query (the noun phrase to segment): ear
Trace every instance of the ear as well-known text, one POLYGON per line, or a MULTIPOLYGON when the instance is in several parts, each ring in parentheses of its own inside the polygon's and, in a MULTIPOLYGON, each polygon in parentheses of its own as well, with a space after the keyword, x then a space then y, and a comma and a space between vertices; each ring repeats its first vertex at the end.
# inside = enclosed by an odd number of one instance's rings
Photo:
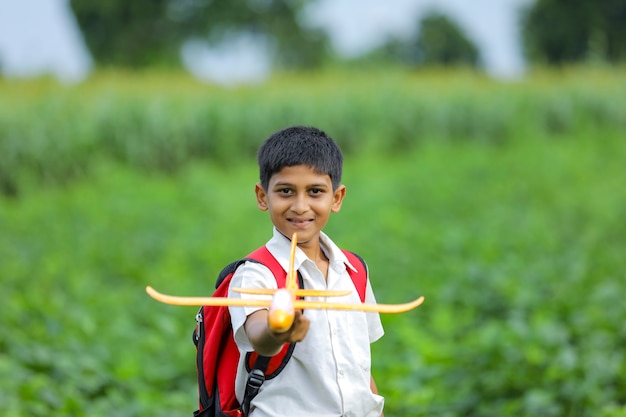
POLYGON ((259 182, 255 186, 255 192, 257 201, 257 205, 261 211, 267 211, 268 209, 267 198, 267 194, 259 182))
POLYGON ((346 188, 344 185, 340 185, 334 192, 333 197, 333 203, 331 209, 331 211, 335 213, 339 212, 344 198, 346 194, 346 188))

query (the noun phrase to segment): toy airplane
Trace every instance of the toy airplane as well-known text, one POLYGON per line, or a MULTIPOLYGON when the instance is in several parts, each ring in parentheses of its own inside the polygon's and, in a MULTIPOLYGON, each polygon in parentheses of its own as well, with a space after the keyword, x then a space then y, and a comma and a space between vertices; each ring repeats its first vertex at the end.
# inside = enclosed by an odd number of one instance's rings
POLYGON ((258 295, 272 295, 271 299, 236 299, 224 297, 184 297, 161 294, 148 285, 145 291, 154 299, 166 304, 182 306, 256 306, 269 308, 269 326, 275 333, 286 332, 291 326, 294 319, 295 309, 323 309, 346 310, 385 313, 402 313, 415 308, 422 304, 424 300, 423 296, 405 304, 368 304, 362 303, 350 304, 319 301, 299 300, 298 297, 334 297, 348 295, 352 291, 312 290, 298 288, 297 275, 294 269, 294 262, 297 245, 297 236, 294 232, 291 243, 290 264, 284 288, 274 289, 250 288, 232 288, 235 292, 258 295))

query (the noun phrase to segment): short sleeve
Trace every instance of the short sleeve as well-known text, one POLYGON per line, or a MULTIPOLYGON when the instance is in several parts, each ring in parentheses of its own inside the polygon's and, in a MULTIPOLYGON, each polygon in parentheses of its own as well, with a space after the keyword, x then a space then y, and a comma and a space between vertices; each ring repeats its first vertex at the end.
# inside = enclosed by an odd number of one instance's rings
MULTIPOLYGON (((237 269, 231 280, 229 288, 229 297, 242 299, 251 298, 257 299, 262 296, 239 293, 232 291, 232 288, 264 288, 277 289, 276 281, 271 272, 267 267, 259 263, 251 261, 247 261, 237 269)), ((230 306, 229 309, 235 342, 242 350, 249 351, 253 350, 245 332, 244 325, 248 315, 249 315, 263 307, 250 307, 230 306)))

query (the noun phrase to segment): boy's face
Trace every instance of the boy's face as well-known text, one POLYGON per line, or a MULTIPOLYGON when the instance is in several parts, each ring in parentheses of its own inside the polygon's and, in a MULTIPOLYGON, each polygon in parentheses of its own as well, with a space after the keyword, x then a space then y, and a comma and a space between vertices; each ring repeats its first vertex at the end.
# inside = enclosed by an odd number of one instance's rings
POLYGON ((256 185, 257 202, 260 209, 269 212, 272 223, 281 233, 289 238, 297 231, 299 246, 306 251, 307 247, 313 249, 319 245, 319 233, 325 226, 329 220, 330 212, 339 212, 345 193, 345 186, 341 185, 333 191, 330 175, 317 173, 313 168, 305 165, 288 166, 271 176, 268 187, 265 191, 260 184, 256 185))

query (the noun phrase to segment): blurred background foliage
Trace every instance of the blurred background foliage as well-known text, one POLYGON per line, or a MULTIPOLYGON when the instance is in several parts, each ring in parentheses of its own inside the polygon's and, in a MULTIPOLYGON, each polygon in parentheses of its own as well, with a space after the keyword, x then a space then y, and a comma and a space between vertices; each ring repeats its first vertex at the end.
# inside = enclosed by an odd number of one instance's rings
POLYGON ((190 161, 206 159, 221 165, 254 156, 261 137, 295 121, 323 126, 341 139, 344 150, 353 153, 372 151, 395 154, 410 151, 429 141, 488 143, 497 146, 530 138, 583 136, 602 128, 610 135, 619 136, 626 125, 626 87, 621 71, 589 68, 542 72, 513 84, 499 82, 470 71, 446 70, 413 72, 400 68, 388 67, 384 70, 370 70, 359 73, 343 70, 314 73, 281 75, 262 85, 231 89, 203 84, 184 74, 105 72, 80 85, 68 87, 43 80, 37 83, 3 83, 0 100, 0 189, 6 196, 18 196, 23 188, 38 184, 64 184, 88 175, 100 161, 112 160, 134 168, 151 172, 173 173, 190 161))
POLYGON ((339 142, 346 155, 345 182, 349 191, 342 211, 330 220, 327 231, 342 246, 360 253, 368 262, 379 302, 401 302, 421 293, 427 302, 410 314, 383 317, 387 335, 373 346, 373 370, 390 416, 541 416, 626 417, 625 303, 626 191, 626 77, 623 65, 623 2, 535 1, 524 16, 524 34, 532 69, 516 81, 493 80, 481 72, 479 53, 454 22, 435 14, 425 17, 413 40, 392 39, 370 54, 346 63, 332 55, 325 36, 302 25, 303 1, 216 2, 196 0, 157 2, 72 2, 98 69, 85 81, 68 87, 49 79, 0 81, 0 414, 8 416, 189 416, 196 403, 194 348, 190 339, 196 309, 159 305, 144 294, 146 284, 172 294, 209 294, 222 266, 268 240, 271 223, 256 207, 252 190, 257 177, 254 155, 263 138, 289 124, 309 124, 321 127, 339 142), (217 41, 240 31, 271 38, 278 69, 266 83, 229 88, 203 83, 178 68, 180 43, 193 36, 217 41))
POLYGON ((130 2, 119 0, 96 2, 85 0, 71 0, 71 6, 77 18, 89 48, 99 66, 122 66, 134 68, 153 66, 180 67, 180 49, 184 41, 200 37, 214 44, 230 40, 236 35, 246 35, 269 39, 275 64, 280 68, 309 68, 318 66, 325 60, 327 37, 322 31, 306 27, 300 24, 299 16, 308 0, 268 0, 230 1, 224 2, 208 0, 142 0, 130 2))
POLYGON ((522 19, 524 31, 524 40, 528 57, 535 62, 546 62, 550 64, 563 64, 586 61, 613 62, 623 62, 626 58, 626 27, 623 23, 626 19, 626 2, 619 0, 602 0, 597 2, 582 0, 569 1, 557 0, 541 0, 525 11, 522 19))
MULTIPOLYGON (((71 0, 70 4, 77 18, 89 48, 99 66, 124 66, 136 68, 156 65, 170 67, 180 66, 180 48, 185 40, 202 39, 213 44, 231 40, 238 35, 251 35, 269 40, 274 63, 278 69, 293 68, 317 68, 339 59, 330 46, 327 34, 306 24, 303 15, 313 0, 257 0, 222 2, 207 0, 152 0, 95 2, 87 0, 71 0)), ((626 4, 623 0, 537 0, 527 5, 522 11, 522 35, 527 57, 531 62, 562 64, 588 61, 621 62, 626 58, 626 4)), ((479 65, 478 50, 455 23, 446 17, 433 12, 416 22, 416 33, 408 39, 391 39, 369 54, 370 58, 390 60, 411 65, 465 64, 475 66, 479 65)))

